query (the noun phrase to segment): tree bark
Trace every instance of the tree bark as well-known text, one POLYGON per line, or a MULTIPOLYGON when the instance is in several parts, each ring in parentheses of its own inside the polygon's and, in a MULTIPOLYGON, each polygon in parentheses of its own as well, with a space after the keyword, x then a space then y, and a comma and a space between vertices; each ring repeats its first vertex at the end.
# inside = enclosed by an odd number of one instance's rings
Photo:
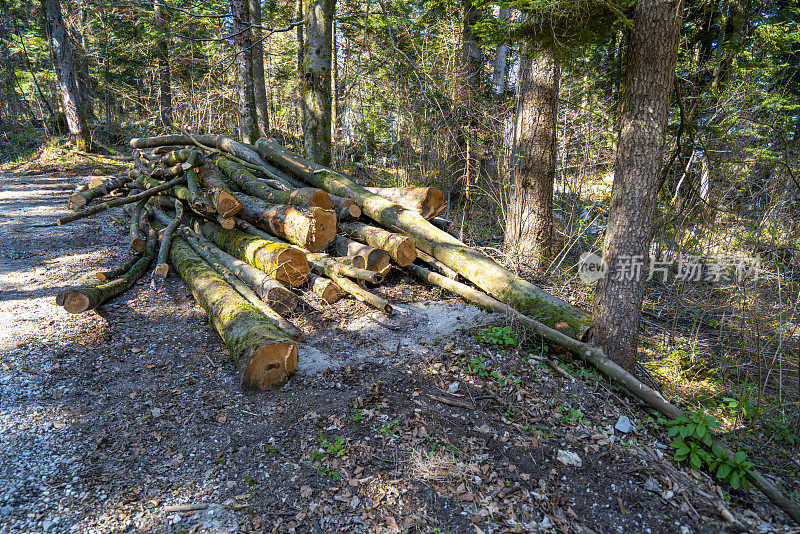
POLYGON ((521 55, 523 63, 521 78, 518 83, 519 96, 516 115, 514 190, 506 221, 505 247, 508 252, 519 260, 529 262, 534 269, 541 272, 547 269, 552 253, 553 213, 552 209, 556 159, 556 126, 560 68, 550 52, 541 51, 537 57, 530 56, 534 53, 531 45, 525 44, 521 55))
POLYGON ((634 7, 634 28, 630 39, 623 91, 621 121, 615 165, 615 176, 602 258, 608 267, 607 276, 598 282, 592 317, 592 336, 608 356, 628 371, 632 371, 636 361, 643 294, 643 276, 622 268, 636 260, 646 263, 649 252, 663 152, 681 25, 682 0, 640 0, 634 7))
POLYGON ((44 6, 50 29, 55 68, 60 90, 63 109, 65 114, 70 135, 70 139, 81 150, 91 150, 90 134, 86 125, 81 98, 76 79, 75 65, 72 54, 59 0, 43 0, 44 6))
POLYGON ((425 219, 430 219, 436 216, 446 205, 446 199, 443 191, 429 187, 413 188, 388 188, 366 187, 367 190, 385 198, 407 209, 419 212, 425 219))
POLYGON ((262 389, 282 385, 295 370, 297 361, 297 347, 263 313, 246 301, 217 273, 196 254, 184 239, 178 237, 173 244, 170 255, 173 266, 190 289, 195 299, 207 312, 209 320, 229 348, 230 354, 242 374, 241 387, 245 389, 262 389))
POLYGON ((336 0, 305 0, 304 11, 307 18, 304 48, 302 93, 303 101, 303 129, 306 154, 309 159, 326 166, 331 164, 331 115, 332 97, 331 92, 332 62, 332 27, 336 0))
MULTIPOLYGON (((494 59, 492 84, 494 93, 499 96, 504 94, 506 89, 506 78, 507 56, 508 47, 507 43, 502 43, 497 46, 494 59)), ((499 19, 504 22, 508 21, 510 17, 510 8, 501 6, 499 14, 499 19)))
POLYGON ((249 10, 250 20, 253 25, 252 32, 253 45, 252 52, 252 67, 254 94, 254 101, 259 131, 261 136, 267 136, 269 132, 268 107, 267 102, 264 67, 264 53, 262 37, 262 30, 260 27, 262 23, 261 0, 249 0, 249 10))
POLYGON ((259 136, 256 116, 252 60, 252 38, 250 28, 250 21, 248 0, 230 0, 231 11, 233 19, 233 30, 234 34, 233 41, 236 58, 237 74, 237 92, 239 123, 239 139, 245 143, 254 143, 259 136))
POLYGON ((309 285, 312 291, 320 297, 322 301, 328 304, 333 304, 342 298, 345 293, 337 284, 330 279, 312 273, 309 278, 309 285))
POLYGON ((160 121, 163 126, 170 126, 173 122, 172 95, 168 44, 169 34, 169 28, 168 23, 164 17, 163 8, 163 0, 154 0, 153 6, 154 12, 154 25, 158 34, 156 38, 156 54, 158 62, 159 86, 159 117, 160 121))
POLYGON ((361 208, 364 214, 384 226, 405 233, 414 239, 416 247, 433 256, 494 297, 550 325, 562 320, 567 322, 573 330, 572 335, 577 336, 583 335, 589 324, 589 314, 544 291, 516 275, 482 253, 467 246, 449 234, 435 227, 418 213, 401 207, 353 183, 347 176, 316 164, 293 154, 273 141, 260 139, 256 145, 259 152, 273 164, 300 177, 308 183, 339 196, 352 198, 361 208))
POLYGON ((223 180, 217 167, 214 163, 208 162, 199 170, 199 178, 207 189, 209 193, 210 199, 219 215, 226 218, 232 217, 238 213, 241 209, 241 205, 227 186, 223 180))

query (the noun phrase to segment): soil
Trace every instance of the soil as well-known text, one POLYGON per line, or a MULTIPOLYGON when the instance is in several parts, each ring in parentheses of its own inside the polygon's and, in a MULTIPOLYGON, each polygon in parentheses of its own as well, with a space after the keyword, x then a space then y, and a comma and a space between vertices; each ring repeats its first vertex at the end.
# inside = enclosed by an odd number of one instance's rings
POLYGON ((650 423, 652 414, 578 362, 554 363, 553 350, 531 339, 509 348, 478 344, 476 335, 488 324, 505 325, 503 318, 487 314, 451 296, 428 290, 396 271, 380 289, 398 312, 388 318, 349 298, 327 307, 303 291, 308 303, 292 320, 306 333, 297 374, 281 389, 258 394, 244 394, 228 352, 181 280, 172 272, 162 288, 148 278, 95 311, 73 316, 55 304, 55 294, 64 287, 93 282, 94 272, 108 269, 128 258, 126 217, 120 208, 64 226, 53 226, 73 188, 84 181, 89 170, 42 168, 0 172, 0 519, 0 532, 451 532, 791 532, 790 520, 755 493, 721 488, 708 475, 674 466, 663 430, 650 423))

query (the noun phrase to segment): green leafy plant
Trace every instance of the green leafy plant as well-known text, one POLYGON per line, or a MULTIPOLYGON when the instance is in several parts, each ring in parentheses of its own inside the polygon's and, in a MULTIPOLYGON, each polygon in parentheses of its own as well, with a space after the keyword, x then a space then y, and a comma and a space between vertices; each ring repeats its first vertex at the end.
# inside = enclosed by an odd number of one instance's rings
POLYGON ((746 392, 739 400, 731 397, 723 397, 722 400, 729 411, 731 415, 735 415, 740 411, 744 419, 749 419, 755 415, 756 408, 750 399, 750 392, 746 392))
MULTIPOLYGON (((331 442, 326 438, 320 438, 320 444, 321 448, 328 454, 335 457, 340 457, 344 454, 344 450, 345 438, 340 437, 331 442)), ((313 458, 313 452, 312 455, 313 458)))
POLYGON ((470 374, 479 376, 481 378, 487 378, 489 374, 488 368, 485 362, 485 357, 478 356, 473 358, 467 362, 467 367, 466 371, 470 374))
POLYGON ((476 335, 476 341, 481 344, 486 345, 490 345, 503 348, 510 347, 515 347, 517 344, 517 339, 511 326, 502 327, 492 326, 481 330, 476 335))
POLYGON ((700 409, 696 411, 690 411, 673 420, 658 420, 669 428, 668 435, 674 439, 671 445, 675 450, 674 459, 678 462, 688 462, 691 467, 698 470, 704 467, 718 478, 728 484, 734 489, 742 488, 747 489, 749 485, 747 478, 754 464, 746 460, 746 452, 739 451, 734 454, 723 450, 712 442, 712 433, 720 430, 717 420, 700 409))

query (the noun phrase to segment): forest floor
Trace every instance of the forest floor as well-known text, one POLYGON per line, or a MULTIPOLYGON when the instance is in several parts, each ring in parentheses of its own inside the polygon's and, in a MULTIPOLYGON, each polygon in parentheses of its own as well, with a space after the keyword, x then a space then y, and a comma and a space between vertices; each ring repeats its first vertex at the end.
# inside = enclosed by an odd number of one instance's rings
POLYGON ((72 316, 54 303, 59 289, 93 280, 93 272, 106 269, 128 256, 125 217, 119 208, 61 227, 51 225, 63 213, 71 190, 97 169, 37 164, 0 171, 0 430, 0 533, 21 532, 441 532, 800 532, 758 493, 723 489, 708 475, 674 466, 664 431, 652 423, 652 414, 595 373, 574 362, 552 360, 552 352, 530 339, 509 350, 477 342, 487 324, 505 325, 504 320, 415 283, 396 271, 381 290, 399 311, 389 319, 348 298, 328 308, 312 303, 293 319, 309 336, 300 349, 299 371, 283 388, 267 393, 243 394, 227 351, 180 279, 172 273, 163 288, 154 288, 149 278, 96 311, 72 316))

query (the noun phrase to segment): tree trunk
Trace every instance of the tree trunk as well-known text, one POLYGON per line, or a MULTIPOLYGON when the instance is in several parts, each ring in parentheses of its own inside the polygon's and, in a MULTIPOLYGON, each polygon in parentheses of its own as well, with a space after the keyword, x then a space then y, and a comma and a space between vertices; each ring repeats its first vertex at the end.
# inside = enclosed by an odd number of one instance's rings
POLYGON ((297 347, 262 312, 246 301, 217 273, 198 256, 183 238, 177 237, 171 249, 171 260, 176 270, 190 289, 195 299, 207 312, 210 321, 228 347, 231 355, 242 374, 241 385, 243 389, 261 389, 282 385, 296 369, 297 357, 297 347))
MULTIPOLYGON (((504 94, 506 89, 506 77, 507 55, 508 46, 505 42, 497 46, 494 59, 492 84, 494 93, 499 96, 504 94)), ((506 7, 501 7, 499 14, 499 19, 504 22, 508 21, 510 17, 510 8, 506 7)))
POLYGON ((354 238, 365 242, 369 245, 386 251, 390 256, 399 266, 404 267, 413 262, 417 257, 417 251, 411 239, 406 236, 389 232, 383 229, 361 223, 347 223, 340 225, 340 230, 354 238))
POLYGON ((234 34, 233 41, 236 58, 237 74, 237 89, 239 128, 239 139, 245 143, 254 143, 259 136, 254 98, 254 86, 252 62, 252 39, 249 27, 250 23, 248 0, 230 0, 231 11, 233 18, 233 28, 234 34))
POLYGON ((163 8, 163 0, 155 0, 153 4, 154 12, 154 25, 158 34, 156 40, 156 54, 158 61, 159 87, 159 118, 162 125, 169 127, 173 122, 172 95, 168 46, 167 42, 169 37, 169 27, 167 22, 164 17, 163 8))
POLYGON ((82 150, 90 150, 91 144, 90 135, 85 123, 81 98, 77 84, 75 66, 63 17, 59 0, 44 0, 44 6, 50 29, 55 68, 60 90, 63 108, 66 118, 71 140, 82 150))
POLYGON ((335 0, 305 0, 304 12, 307 18, 304 48, 302 93, 303 99, 303 129, 306 154, 309 159, 325 166, 331 165, 331 115, 332 97, 331 93, 332 27, 335 4, 335 0))
POLYGON ((446 204, 445 196, 443 191, 429 187, 411 188, 381 188, 365 187, 369 191, 379 195, 407 209, 419 212, 424 218, 429 219, 434 217, 445 208, 446 204))
POLYGON ((449 234, 435 227, 418 213, 410 210, 405 210, 390 201, 372 193, 352 182, 347 176, 323 167, 291 153, 273 141, 260 139, 256 145, 259 152, 273 164, 300 177, 310 184, 334 194, 354 199, 365 215, 387 227, 407 234, 413 238, 417 248, 432 255, 476 285, 499 300, 506 302, 523 312, 531 315, 550 325, 562 320, 567 322, 573 330, 572 335, 581 336, 588 327, 589 317, 587 313, 542 290, 506 269, 482 253, 467 246, 449 234))
POLYGON ((523 63, 521 78, 518 83, 519 97, 517 105, 515 155, 514 190, 506 221, 505 249, 519 260, 528 261, 535 270, 542 272, 548 267, 552 251, 553 201, 553 185, 555 177, 556 153, 556 123, 560 68, 550 52, 543 51, 536 57, 529 57, 533 52, 531 45, 525 44, 521 55, 523 63))
POLYGON ((199 170, 199 178, 207 189, 211 200, 218 214, 226 218, 235 216, 241 209, 241 205, 224 182, 217 167, 214 163, 208 162, 199 170))
POLYGON ((646 265, 649 251, 670 102, 681 22, 682 0, 640 0, 634 7, 634 29, 630 38, 623 93, 621 121, 615 167, 615 176, 602 258, 608 267, 607 276, 598 282, 592 318, 592 335, 609 357, 628 371, 633 371, 636 360, 643 293, 643 277, 630 269, 632 263, 638 261, 646 265))
POLYGON ((320 297, 322 301, 328 304, 332 304, 338 301, 344 296, 345 292, 334 282, 331 279, 319 276, 315 274, 311 274, 309 278, 309 285, 312 291, 320 297))
POLYGON ((361 257, 364 261, 364 269, 372 271, 381 272, 390 265, 391 259, 388 253, 381 249, 371 247, 342 236, 338 234, 331 248, 337 256, 356 256, 361 257))
POLYGON ((249 10, 250 20, 253 25, 252 32, 253 45, 252 52, 252 69, 254 101, 259 131, 261 136, 267 136, 269 132, 269 126, 264 67, 264 53, 262 37, 262 30, 260 27, 262 23, 261 4, 261 0, 249 0, 249 10))

